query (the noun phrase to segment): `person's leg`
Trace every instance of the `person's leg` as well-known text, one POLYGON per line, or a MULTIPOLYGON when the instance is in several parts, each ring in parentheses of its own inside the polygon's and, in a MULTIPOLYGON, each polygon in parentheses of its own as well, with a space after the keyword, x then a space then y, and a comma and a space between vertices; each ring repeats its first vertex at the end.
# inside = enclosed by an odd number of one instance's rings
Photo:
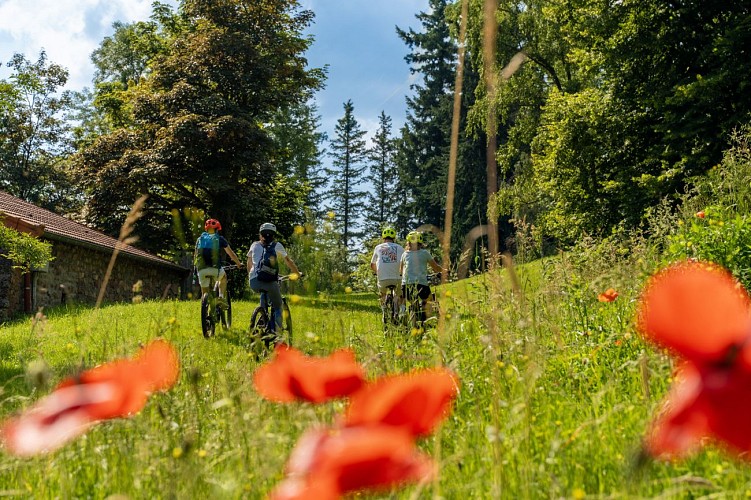
POLYGON ((419 321, 424 323, 426 319, 427 315, 427 311, 428 299, 430 296, 430 287, 425 285, 419 285, 418 294, 421 305, 420 310, 419 321))
POLYGON ((282 322, 283 312, 283 303, 280 288, 278 282, 268 283, 267 293, 272 306, 272 310, 274 314, 275 323, 277 331, 281 331, 283 326, 282 322))
POLYGON ((212 277, 216 278, 217 274, 217 270, 214 268, 206 268, 198 271, 198 275, 200 287, 201 287, 202 295, 208 293, 210 286, 212 277))
POLYGON ((220 268, 218 271, 218 275, 217 279, 219 284, 219 296, 223 298, 226 297, 227 282, 227 278, 224 269, 220 268))

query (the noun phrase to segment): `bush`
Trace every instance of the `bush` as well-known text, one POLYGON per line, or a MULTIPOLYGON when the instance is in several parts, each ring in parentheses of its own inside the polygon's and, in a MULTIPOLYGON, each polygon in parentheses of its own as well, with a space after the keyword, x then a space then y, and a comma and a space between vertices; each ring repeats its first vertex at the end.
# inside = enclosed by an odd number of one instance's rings
POLYGON ((295 227, 291 240, 289 252, 298 267, 305 275, 304 283, 306 291, 311 292, 315 291, 342 292, 349 277, 347 249, 341 244, 341 235, 336 229, 333 222, 333 218, 319 220, 309 213, 305 225, 295 227))
POLYGON ((665 255, 667 260, 672 261, 688 258, 710 261, 723 266, 729 270, 747 289, 751 289, 751 220, 749 216, 736 213, 733 209, 717 206, 713 206, 701 211, 689 224, 684 224, 685 230, 669 237, 665 255))
POLYGON ((685 197, 683 205, 683 220, 678 222, 679 230, 667 238, 665 257, 668 261, 690 258, 710 261, 726 267, 747 289, 751 288, 751 152, 749 146, 751 139, 751 127, 747 126, 735 132, 732 138, 732 146, 724 155, 722 162, 711 169, 707 175, 696 179, 692 191, 685 197))

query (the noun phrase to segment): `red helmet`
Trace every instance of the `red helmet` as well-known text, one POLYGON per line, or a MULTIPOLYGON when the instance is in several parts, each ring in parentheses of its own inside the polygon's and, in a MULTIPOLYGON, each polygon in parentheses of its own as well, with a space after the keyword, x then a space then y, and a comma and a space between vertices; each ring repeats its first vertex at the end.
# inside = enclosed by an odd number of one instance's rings
POLYGON ((220 230, 222 229, 221 225, 219 221, 215 219, 207 219, 204 226, 205 230, 212 228, 216 230, 220 230))

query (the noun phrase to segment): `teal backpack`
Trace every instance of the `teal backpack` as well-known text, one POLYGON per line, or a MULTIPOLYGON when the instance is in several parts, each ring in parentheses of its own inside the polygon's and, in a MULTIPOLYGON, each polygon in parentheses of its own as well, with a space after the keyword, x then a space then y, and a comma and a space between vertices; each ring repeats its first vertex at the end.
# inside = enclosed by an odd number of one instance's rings
POLYGON ((221 266, 220 251, 220 242, 219 235, 215 233, 211 234, 207 232, 203 232, 196 242, 195 260, 194 264, 197 270, 199 270, 211 267, 219 268, 221 266))

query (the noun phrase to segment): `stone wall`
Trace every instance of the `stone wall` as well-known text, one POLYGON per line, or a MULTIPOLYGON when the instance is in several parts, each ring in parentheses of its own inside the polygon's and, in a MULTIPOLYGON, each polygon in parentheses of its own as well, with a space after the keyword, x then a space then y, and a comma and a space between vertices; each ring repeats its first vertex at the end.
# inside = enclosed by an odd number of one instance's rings
POLYGON ((13 269, 11 261, 3 257, 0 257, 0 320, 6 319, 15 311, 23 311, 23 281, 21 272, 17 269, 13 269))
MULTIPOLYGON (((75 245, 53 240, 52 252, 54 259, 50 262, 47 271, 34 271, 32 275, 33 287, 33 310, 43 307, 50 307, 68 303, 95 304, 111 257, 110 252, 75 245)), ((161 266, 157 263, 134 258, 125 253, 119 253, 108 283, 103 302, 131 302, 136 295, 141 295, 143 299, 155 299, 163 297, 180 298, 181 290, 187 271, 161 266), (133 290, 137 283, 141 285, 138 290, 133 290)), ((0 282, 8 274, 17 276, 9 280, 9 289, 6 293, 0 284, 0 318, 7 317, 23 312, 23 281, 21 273, 17 271, 4 272, 5 267, 0 261, 0 282)))

